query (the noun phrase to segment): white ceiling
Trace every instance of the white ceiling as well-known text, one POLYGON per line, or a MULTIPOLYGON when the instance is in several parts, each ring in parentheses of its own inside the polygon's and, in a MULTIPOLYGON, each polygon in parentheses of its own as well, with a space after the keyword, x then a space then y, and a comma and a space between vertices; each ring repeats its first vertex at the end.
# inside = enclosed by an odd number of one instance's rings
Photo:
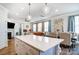
MULTIPOLYGON (((79 4, 77 3, 48 3, 48 6, 50 10, 50 13, 45 17, 40 16, 43 14, 41 12, 44 7, 44 3, 31 3, 31 7, 30 11, 31 11, 32 20, 42 19, 48 17, 48 16, 52 16, 65 13, 77 11, 79 10, 79 4), (56 11, 57 10, 59 11, 56 11)), ((9 17, 13 18, 14 19, 25 19, 27 17, 29 8, 28 3, 0 3, 0 5, 1 5, 8 9, 9 11, 9 17)))

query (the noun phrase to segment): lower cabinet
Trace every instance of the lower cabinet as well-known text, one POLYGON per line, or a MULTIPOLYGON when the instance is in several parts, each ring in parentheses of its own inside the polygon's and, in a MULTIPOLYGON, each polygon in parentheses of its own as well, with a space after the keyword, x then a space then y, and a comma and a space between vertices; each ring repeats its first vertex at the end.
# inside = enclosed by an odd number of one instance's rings
POLYGON ((18 39, 15 39, 15 46, 16 54, 21 55, 36 55, 40 54, 39 50, 36 49, 22 41, 18 39))

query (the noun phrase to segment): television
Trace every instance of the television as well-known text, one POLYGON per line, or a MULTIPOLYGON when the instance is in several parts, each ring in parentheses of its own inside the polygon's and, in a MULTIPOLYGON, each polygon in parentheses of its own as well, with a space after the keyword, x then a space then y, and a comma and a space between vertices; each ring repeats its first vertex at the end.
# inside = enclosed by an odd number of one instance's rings
POLYGON ((15 23, 8 22, 7 25, 8 28, 13 29, 15 25, 15 23))

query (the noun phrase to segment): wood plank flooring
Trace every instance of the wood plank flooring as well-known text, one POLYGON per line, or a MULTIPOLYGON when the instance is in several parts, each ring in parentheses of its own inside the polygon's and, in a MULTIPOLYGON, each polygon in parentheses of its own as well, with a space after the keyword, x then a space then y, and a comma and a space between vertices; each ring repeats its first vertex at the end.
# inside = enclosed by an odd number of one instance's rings
POLYGON ((16 54, 14 44, 14 39, 9 39, 8 43, 8 47, 1 49, 0 50, 0 55, 15 55, 16 54))

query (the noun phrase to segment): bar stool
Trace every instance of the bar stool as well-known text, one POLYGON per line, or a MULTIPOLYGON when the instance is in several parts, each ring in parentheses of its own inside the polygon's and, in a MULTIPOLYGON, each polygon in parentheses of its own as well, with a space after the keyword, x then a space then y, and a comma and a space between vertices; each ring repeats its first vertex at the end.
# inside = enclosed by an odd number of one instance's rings
POLYGON ((71 38, 71 45, 69 51, 70 53, 72 51, 73 52, 75 48, 77 39, 75 38, 71 38))

